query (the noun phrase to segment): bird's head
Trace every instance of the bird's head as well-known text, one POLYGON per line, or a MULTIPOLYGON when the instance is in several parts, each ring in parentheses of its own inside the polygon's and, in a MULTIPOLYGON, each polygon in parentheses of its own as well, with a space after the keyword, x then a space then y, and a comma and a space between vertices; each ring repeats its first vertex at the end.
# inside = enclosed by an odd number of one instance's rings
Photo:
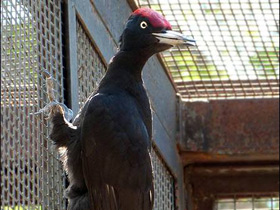
POLYGON ((147 8, 139 8, 131 14, 126 24, 125 29, 123 33, 120 38, 120 50, 125 51, 140 51, 145 52, 151 55, 168 49, 173 46, 182 45, 187 45, 194 46, 196 42, 192 39, 188 38, 182 34, 173 31, 170 24, 162 15, 151 9, 147 8))

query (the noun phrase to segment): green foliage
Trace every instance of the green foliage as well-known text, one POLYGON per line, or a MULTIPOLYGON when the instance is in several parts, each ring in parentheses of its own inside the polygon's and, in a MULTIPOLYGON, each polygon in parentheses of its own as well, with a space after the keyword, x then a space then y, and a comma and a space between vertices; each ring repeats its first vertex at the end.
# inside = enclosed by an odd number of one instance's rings
POLYGON ((276 77, 279 77, 279 60, 278 62, 279 54, 279 48, 277 48, 276 51, 257 51, 256 55, 252 56, 250 56, 250 62, 254 67, 257 71, 257 74, 259 78, 267 78, 276 79, 276 77))
MULTIPOLYGON (((18 23, 14 24, 3 25, 2 28, 4 47, 3 47, 7 58, 11 61, 16 61, 11 63, 11 65, 15 71, 15 80, 19 74, 18 70, 22 74, 24 69, 29 71, 33 79, 37 79, 38 75, 37 70, 37 57, 30 57, 37 54, 33 52, 37 49, 37 34, 31 21, 27 21, 19 24, 18 23)), ((24 75, 27 77, 29 75, 24 75)))
POLYGON ((170 70, 173 77, 176 78, 180 77, 180 73, 183 80, 183 81, 202 80, 228 79, 229 77, 226 70, 222 70, 218 69, 216 65, 205 58, 201 56, 195 55, 191 55, 192 52, 188 51, 182 51, 180 52, 172 52, 174 62, 169 62, 166 59, 166 62, 170 70), (176 65, 170 65, 173 64, 175 61, 176 65), (202 60, 206 61, 202 63, 202 60))

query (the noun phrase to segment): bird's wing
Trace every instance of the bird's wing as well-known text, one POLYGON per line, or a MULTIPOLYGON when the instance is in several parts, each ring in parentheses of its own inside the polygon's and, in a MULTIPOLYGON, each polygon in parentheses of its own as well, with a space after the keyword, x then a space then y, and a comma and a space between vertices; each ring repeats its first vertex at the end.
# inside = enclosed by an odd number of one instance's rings
POLYGON ((140 210, 148 210, 147 206, 151 206, 152 179, 152 169, 149 152, 150 142, 148 133, 144 123, 142 120, 134 102, 129 96, 124 95, 106 95, 98 94, 91 98, 87 107, 81 127, 82 158, 84 175, 91 199, 97 209, 98 205, 101 209, 114 210, 114 205, 123 206, 121 209, 140 210), (127 192, 127 197, 132 196, 130 202, 128 199, 125 204, 121 204, 124 200, 125 192, 127 192), (132 203, 131 206, 125 207, 126 203, 132 203), (136 208, 137 205, 143 205, 143 208, 136 208), (101 205, 110 205, 102 208, 101 205))
POLYGON ((71 123, 75 126, 80 126, 80 125, 84 118, 85 114, 86 111, 89 104, 89 103, 94 96, 95 94, 96 93, 92 93, 87 99, 80 110, 79 111, 75 118, 73 119, 73 123, 71 123))

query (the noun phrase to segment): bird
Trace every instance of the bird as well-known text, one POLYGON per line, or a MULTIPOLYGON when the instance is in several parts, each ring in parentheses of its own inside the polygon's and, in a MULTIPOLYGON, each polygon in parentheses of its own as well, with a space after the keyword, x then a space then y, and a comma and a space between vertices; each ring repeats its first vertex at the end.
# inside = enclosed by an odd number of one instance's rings
POLYGON ((153 210, 154 191, 153 184, 153 169, 151 161, 152 133, 152 115, 150 103, 142 77, 142 70, 145 64, 151 56, 175 46, 180 45, 194 46, 196 41, 180 33, 173 31, 169 22, 159 13, 149 8, 137 8, 128 18, 123 32, 120 37, 118 51, 111 60, 107 70, 98 87, 88 98, 71 124, 65 117, 63 107, 59 104, 53 104, 50 113, 52 127, 50 137, 60 152, 64 169, 68 175, 69 185, 65 191, 65 195, 68 200, 68 210, 153 210))

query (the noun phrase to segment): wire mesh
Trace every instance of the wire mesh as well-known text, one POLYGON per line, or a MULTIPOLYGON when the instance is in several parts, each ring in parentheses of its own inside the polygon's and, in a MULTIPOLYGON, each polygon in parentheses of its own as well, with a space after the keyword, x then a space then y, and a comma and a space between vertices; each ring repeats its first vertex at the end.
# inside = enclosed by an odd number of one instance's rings
POLYGON ((154 204, 154 210, 175 210, 175 180, 171 173, 169 171, 165 164, 163 159, 158 155, 155 149, 152 149, 151 154, 153 168, 154 174, 154 187, 155 191, 154 204))
POLYGON ((161 53, 163 60, 173 79, 179 92, 186 99, 214 99, 237 98, 268 98, 279 97, 279 2, 276 0, 228 0, 224 1, 220 0, 209 1, 205 0, 137 0, 136 3, 141 7, 149 7, 162 13, 171 24, 173 29, 195 38, 197 42, 197 47, 175 47, 168 51, 161 53))
POLYGON ((61 97, 59 101, 63 101, 61 27, 61 2, 57 0, 42 1, 16 0, 3 0, 1 3, 1 209, 47 209, 60 210, 65 208, 65 202, 63 195, 64 178, 61 165, 58 159, 58 155, 53 148, 51 143, 48 138, 48 125, 46 120, 41 116, 35 116, 29 114, 34 113, 48 103, 46 94, 45 79, 42 77, 41 70, 45 69, 54 75, 56 94, 61 97))
POLYGON ((81 108, 83 104, 90 95, 95 90, 106 71, 106 67, 103 63, 95 48, 90 39, 87 35, 81 23, 77 20, 77 49, 78 71, 79 101, 79 105, 81 108))
POLYGON ((270 195, 241 195, 237 194, 229 195, 225 195, 221 196, 221 198, 216 199, 214 207, 214 210, 230 210, 228 209, 235 210, 279 210, 279 196, 278 192, 270 195))
MULTIPOLYGON (((77 52, 78 66, 79 88, 79 103, 81 107, 86 100, 95 89, 99 83, 101 79, 105 73, 106 68, 96 50, 91 40, 87 34, 81 23, 77 19, 77 52)), ((175 209, 174 192, 175 194, 174 185, 174 179, 168 170, 164 163, 163 159, 159 157, 155 150, 152 150, 151 156, 154 170, 155 188, 155 210, 171 210, 175 209)))

